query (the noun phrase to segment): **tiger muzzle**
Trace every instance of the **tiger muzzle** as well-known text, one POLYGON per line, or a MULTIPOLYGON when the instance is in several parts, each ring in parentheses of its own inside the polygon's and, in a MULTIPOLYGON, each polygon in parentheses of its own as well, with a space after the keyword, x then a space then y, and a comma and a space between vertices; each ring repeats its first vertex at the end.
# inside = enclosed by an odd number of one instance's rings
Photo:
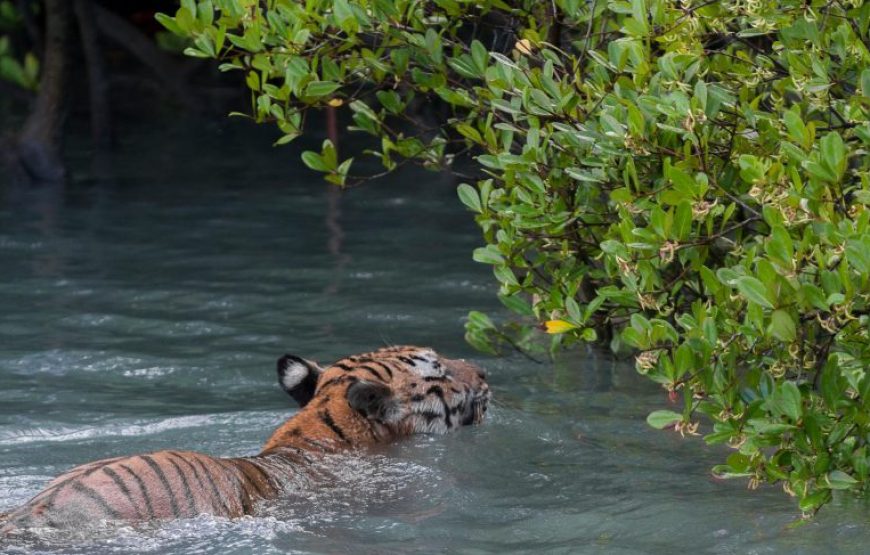
POLYGON ((482 422, 485 416, 491 395, 486 379, 487 373, 485 369, 467 361, 459 359, 449 359, 444 361, 452 377, 465 385, 468 389, 469 399, 462 414, 461 425, 467 425, 478 424, 482 422))

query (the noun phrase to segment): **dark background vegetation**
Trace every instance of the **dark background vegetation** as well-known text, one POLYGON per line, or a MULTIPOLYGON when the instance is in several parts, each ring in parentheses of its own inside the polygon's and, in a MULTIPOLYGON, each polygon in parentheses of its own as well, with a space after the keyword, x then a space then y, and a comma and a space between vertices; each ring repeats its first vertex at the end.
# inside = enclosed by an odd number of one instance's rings
POLYGON ((132 0, 120 2, 85 0, 5 0, 5 13, 14 17, 0 20, 0 41, 4 36, 8 46, 6 54, 0 53, 0 64, 24 66, 26 57, 38 59, 38 80, 31 86, 9 78, 9 71, 0 73, 0 148, 4 180, 18 184, 33 185, 64 182, 73 177, 64 158, 64 139, 71 129, 87 128, 87 132, 75 134, 92 142, 93 174, 99 176, 108 172, 107 158, 129 130, 145 125, 159 125, 176 118, 224 121, 229 111, 245 109, 249 100, 242 83, 217 71, 215 62, 183 56, 184 42, 163 29, 153 18, 156 12, 174 12, 178 4, 171 0, 132 0))

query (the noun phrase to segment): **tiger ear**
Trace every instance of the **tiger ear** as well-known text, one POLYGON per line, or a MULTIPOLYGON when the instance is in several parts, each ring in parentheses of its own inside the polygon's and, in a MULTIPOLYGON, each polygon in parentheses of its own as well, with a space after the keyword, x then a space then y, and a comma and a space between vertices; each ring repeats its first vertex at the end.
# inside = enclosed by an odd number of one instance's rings
POLYGON ((398 405, 393 396, 391 389, 387 385, 363 381, 356 381, 348 387, 346 397, 350 406, 365 417, 385 422, 392 421, 398 412, 398 405))
POLYGON ((314 396, 318 379, 323 370, 314 362, 290 354, 286 354, 277 361, 278 381, 283 390, 287 393, 298 403, 300 407, 304 407, 314 396))

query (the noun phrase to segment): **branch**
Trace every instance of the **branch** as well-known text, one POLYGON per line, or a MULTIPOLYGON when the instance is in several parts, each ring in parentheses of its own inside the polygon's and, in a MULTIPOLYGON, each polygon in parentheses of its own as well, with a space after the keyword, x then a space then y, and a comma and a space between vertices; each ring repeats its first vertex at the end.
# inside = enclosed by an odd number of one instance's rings
POLYGON ((186 108, 193 110, 197 110, 201 107, 196 98, 186 85, 183 71, 146 36, 129 22, 99 5, 93 4, 94 13, 98 29, 104 35, 117 43, 136 57, 145 65, 154 71, 157 76, 186 108))

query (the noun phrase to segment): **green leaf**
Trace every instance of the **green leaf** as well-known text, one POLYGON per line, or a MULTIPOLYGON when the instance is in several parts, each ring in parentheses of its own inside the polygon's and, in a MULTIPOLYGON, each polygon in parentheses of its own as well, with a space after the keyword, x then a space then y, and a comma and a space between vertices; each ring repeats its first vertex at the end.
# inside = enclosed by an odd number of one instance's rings
POLYGON ((179 36, 185 36, 184 31, 176 24, 175 19, 165 14, 161 13, 156 13, 155 18, 160 24, 172 33, 179 36))
POLYGON ((504 263, 504 258, 494 245, 486 245, 488 246, 478 248, 473 251, 473 260, 482 263, 495 265, 504 263))
POLYGON ((861 273, 866 275, 870 270, 870 236, 866 235, 861 239, 851 239, 847 241, 846 248, 846 254, 850 264, 861 273))
POLYGON ((482 212, 482 205, 476 189, 470 185, 463 183, 458 186, 457 193, 462 203, 475 212, 480 213, 482 212))
POLYGON ((825 477, 824 481, 821 485, 826 486, 831 489, 850 489, 860 482, 845 472, 839 470, 835 470, 828 473, 825 477))
POLYGON ((441 38, 437 32, 431 27, 426 30, 424 38, 427 53, 437 65, 442 62, 442 43, 441 38))
POLYGON ((684 200, 678 204, 674 217, 672 229, 672 236, 678 241, 683 241, 688 237, 691 231, 692 219, 692 207, 690 201, 684 200))
POLYGON ((750 276, 742 276, 736 279, 736 285, 741 294, 750 301, 766 308, 775 308, 768 296, 767 290, 762 282, 755 278, 750 276))
POLYGON ((783 120, 789 133, 789 137, 796 143, 802 146, 805 142, 806 128, 798 110, 787 110, 783 115, 783 120))
POLYGON ((391 113, 396 114, 400 113, 404 107, 399 94, 394 91, 377 91, 376 96, 383 107, 391 113))
POLYGON ((839 178, 844 172, 846 159, 845 150, 845 146, 838 132, 830 132, 821 140, 820 147, 821 145, 822 162, 825 167, 835 178, 839 178))
POLYGON ((513 295, 509 296, 499 295, 498 297, 501 303, 510 310, 522 316, 529 317, 534 317, 534 313, 532 309, 526 301, 518 295, 513 295))
POLYGON ((810 283, 802 283, 801 290, 803 295, 809 305, 820 310, 827 310, 828 306, 825 295, 823 290, 814 284, 810 283))
POLYGON ((483 330, 488 329, 495 329, 495 326, 491 319, 485 314, 478 311, 471 311, 468 315, 468 324, 477 329, 483 330))
POLYGON ((771 322, 768 329, 771 335, 783 342, 790 343, 796 339, 796 328, 794 320, 788 312, 782 309, 778 309, 773 311, 771 315, 771 322))
POLYGON ((649 414, 646 420, 651 427, 658 429, 662 429, 682 420, 682 415, 678 413, 668 410, 656 410, 649 414))
MULTIPOLYGON (((248 87, 251 91, 260 92, 260 84, 259 75, 254 71, 249 71, 246 77, 246 83, 248 87)), ((203 52, 203 58, 205 55, 203 52)))
POLYGON ((821 164, 813 160, 808 160, 801 163, 804 169, 813 176, 824 181, 832 183, 837 180, 837 176, 826 166, 828 165, 821 164))
POLYGON ((813 492, 806 495, 802 496, 799 502, 799 508, 807 514, 816 510, 821 506, 830 501, 831 497, 831 494, 829 490, 822 489, 813 492))
POLYGON ((483 76, 487 67, 489 54, 487 50, 479 40, 473 40, 470 49, 473 62, 478 76, 483 76))
POLYGON ((494 274, 497 280, 501 283, 507 285, 518 286, 519 283, 513 271, 508 267, 504 265, 498 265, 493 268, 494 274))
POLYGON ((748 424, 758 433, 768 435, 781 435, 782 433, 796 429, 795 425, 788 424, 780 422, 776 422, 763 419, 749 419, 748 424))
POLYGON ((802 412, 802 399, 800 391, 797 385, 792 381, 785 381, 779 386, 775 400, 778 407, 791 421, 796 422, 800 419, 802 412))
POLYGON ((283 135, 273 143, 273 146, 278 146, 287 144, 299 137, 299 133, 290 133, 283 135))
POLYGON ((747 183, 752 183, 760 182, 765 176, 767 169, 763 160, 754 155, 744 154, 739 157, 738 162, 740 169, 740 175, 747 183))
POLYGON ((695 361, 694 354, 691 348, 687 343, 683 343, 676 351, 674 357, 674 362, 679 375, 683 375, 692 371, 695 366, 695 361))
POLYGON ((573 322, 581 323, 583 318, 582 317, 582 313, 579 305, 576 300, 572 297, 568 297, 565 301, 565 307, 569 317, 573 322))
POLYGON ((793 264, 793 260, 794 252, 791 237, 786 229, 780 225, 772 226, 770 237, 766 245, 766 251, 768 255, 781 265, 787 268, 791 268, 793 264))
POLYGON ((336 22, 341 29, 346 32, 355 32, 357 28, 357 23, 354 15, 347 0, 334 0, 333 7, 333 13, 336 22))
POLYGON ((329 167, 325 162, 323 158, 319 153, 312 151, 306 151, 301 154, 302 159, 306 166, 313 170, 324 172, 329 171, 329 167))
POLYGON ((340 84, 330 81, 311 81, 305 88, 304 96, 315 97, 320 97, 328 95, 340 88, 340 84))

